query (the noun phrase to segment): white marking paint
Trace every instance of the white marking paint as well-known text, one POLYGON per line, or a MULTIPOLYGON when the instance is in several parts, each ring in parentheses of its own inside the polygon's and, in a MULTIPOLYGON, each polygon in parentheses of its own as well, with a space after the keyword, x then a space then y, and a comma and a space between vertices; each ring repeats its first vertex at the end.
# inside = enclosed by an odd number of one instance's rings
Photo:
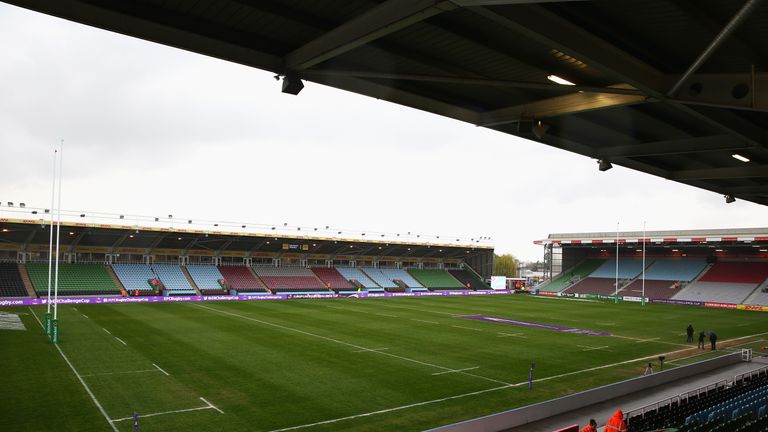
MULTIPOLYGON (((367 350, 369 348, 346 342, 325 336, 320 335, 286 326, 265 321, 239 314, 221 310, 207 306, 193 303, 189 303, 189 306, 206 309, 220 314, 232 316, 281 329, 298 333, 346 346, 362 350, 367 350)), ((373 351, 378 354, 414 363, 443 370, 452 370, 454 369, 438 365, 382 351, 373 351)), ((511 385, 509 383, 491 378, 474 374, 467 372, 458 372, 462 374, 480 379, 505 385, 511 385)))
POLYGON ((161 368, 157 365, 153 363, 153 366, 161 372, 165 374, 166 376, 170 376, 170 374, 161 368))
POLYGON ((115 340, 116 339, 124 345, 128 346, 127 345, 127 343, 121 339, 115 336, 115 340))
MULTIPOLYGON (((198 398, 207 404, 205 405, 207 406, 186 409, 167 411, 148 414, 143 414, 138 416, 140 419, 143 418, 172 414, 203 410, 213 409, 217 411, 222 414, 224 414, 224 412, 218 408, 213 405, 202 397, 198 398)), ((133 420, 133 416, 116 419, 110 421, 112 422, 119 422, 129 420, 133 420)))
POLYGON ((200 397, 201 400, 206 403, 210 407, 218 412, 222 414, 224 414, 224 412, 220 409, 215 406, 207 400, 202 397, 200 397))
POLYGON ((363 349, 352 351, 350 351, 354 353, 367 352, 375 352, 387 350, 390 348, 376 348, 374 349, 363 349))
POLYGON ((83 314, 81 314, 84 318, 88 319, 89 317, 83 314))
POLYGON ((147 373, 151 372, 155 373, 159 371, 152 369, 147 369, 145 370, 128 371, 108 372, 102 373, 84 374, 80 376, 85 377, 102 376, 109 375, 129 374, 142 373, 147 373))
MULTIPOLYGON (((101 413, 108 422, 111 428, 115 432, 120 432, 109 417, 101 404, 87 385, 81 376, 71 363, 57 343, 55 347, 77 378, 101 413)), ((40 320, 31 308, 28 308, 32 314, 40 325, 44 332, 45 328, 40 320)))
POLYGON ((587 351, 600 350, 611 351, 607 349, 610 346, 602 346, 596 347, 580 345, 577 345, 577 347, 584 348, 580 351, 587 351))
POLYGON ((478 369, 480 367, 478 366, 474 366, 476 367, 472 367, 460 369, 454 369, 456 370, 437 372, 432 374, 433 376, 459 372, 465 371, 478 369))
POLYGON ((396 318, 399 316, 389 314, 375 313, 375 315, 389 317, 396 318))
POLYGON ((522 333, 510 333, 500 332, 497 337, 511 337, 528 338, 522 333))
POLYGON ((104 328, 102 328, 105 332, 111 335, 111 332, 108 330, 104 328))
POLYGON ((453 325, 450 327, 466 329, 475 331, 479 331, 481 332, 485 330, 475 328, 462 326, 457 325, 453 325))
POLYGON ((420 322, 424 323, 435 324, 439 325, 440 323, 433 321, 426 320, 414 319, 410 319, 413 321, 420 322))

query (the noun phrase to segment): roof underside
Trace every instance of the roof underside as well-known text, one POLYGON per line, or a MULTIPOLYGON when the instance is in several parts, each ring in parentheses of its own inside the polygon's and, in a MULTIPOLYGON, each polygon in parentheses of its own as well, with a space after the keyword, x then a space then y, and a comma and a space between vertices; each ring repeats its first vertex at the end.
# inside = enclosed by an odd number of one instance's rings
POLYGON ((634 0, 557 1, 537 0, 387 0, 302 1, 298 0, 137 0, 126 2, 99 0, 10 0, 12 4, 121 33, 270 71, 394 102, 522 137, 661 177, 762 204, 768 204, 768 5, 756 0, 634 0), (546 80, 551 73, 578 85, 561 86, 546 80), (746 163, 731 157, 735 152, 751 160, 746 163), (727 27, 734 31, 717 38, 727 27))

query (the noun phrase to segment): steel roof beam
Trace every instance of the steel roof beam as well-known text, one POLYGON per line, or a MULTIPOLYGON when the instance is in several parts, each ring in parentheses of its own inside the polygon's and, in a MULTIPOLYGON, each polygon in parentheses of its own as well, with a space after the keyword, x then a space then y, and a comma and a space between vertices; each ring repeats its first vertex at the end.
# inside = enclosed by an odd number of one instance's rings
POLYGON ((668 178, 672 180, 707 180, 730 179, 755 178, 768 178, 768 165, 746 165, 742 167, 732 167, 720 168, 704 169, 684 170, 672 172, 668 178))
POLYGON ((478 126, 491 126, 514 122, 524 119, 542 119, 570 114, 575 114, 587 111, 639 104, 647 102, 647 97, 643 95, 635 95, 588 93, 584 92, 566 95, 486 112, 481 114, 478 122, 478 126))
POLYGON ((456 9, 458 6, 449 1, 427 0, 388 0, 357 17, 341 25, 300 47, 285 56, 285 70, 300 71, 326 61, 360 46, 371 42, 448 10, 456 9))
POLYGON ((662 156, 669 155, 688 154, 721 151, 728 151, 749 148, 749 146, 741 142, 735 142, 734 138, 729 135, 717 135, 660 141, 642 143, 609 147, 596 150, 598 154, 601 158, 662 156))

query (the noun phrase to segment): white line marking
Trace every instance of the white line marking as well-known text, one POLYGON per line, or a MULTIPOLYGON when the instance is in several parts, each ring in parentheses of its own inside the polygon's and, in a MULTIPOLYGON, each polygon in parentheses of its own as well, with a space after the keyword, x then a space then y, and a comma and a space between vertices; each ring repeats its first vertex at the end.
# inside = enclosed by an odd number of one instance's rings
MULTIPOLYGON (((139 415, 138 417, 141 418, 151 417, 170 414, 187 412, 203 410, 214 409, 212 405, 208 404, 207 406, 200 407, 187 409, 175 410, 155 413, 139 415)), ((129 420, 133 420, 133 416, 129 417, 126 417, 118 419, 110 420, 113 422, 119 422, 129 420)))
POLYGON ((364 349, 352 351, 350 351, 354 353, 367 352, 376 352, 390 349, 388 348, 378 348, 374 349, 364 349))
POLYGON ((513 337, 528 338, 522 333, 508 333, 500 332, 497 337, 513 337))
POLYGON ((129 374, 140 373, 157 372, 157 370, 153 369, 148 369, 146 370, 126 371, 110 372, 102 373, 84 374, 80 376, 84 377, 88 377, 99 376, 108 375, 129 374))
POLYGON ((602 346, 596 347, 580 345, 577 345, 577 347, 583 348, 581 351, 603 350, 610 351, 610 350, 605 349, 609 347, 610 346, 602 346))
MULTIPOLYGON (((287 431, 307 428, 320 425, 329 424, 352 419, 397 411, 414 407, 437 403, 449 400, 472 396, 519 386, 528 384, 526 380, 524 382, 491 388, 474 392, 468 393, 422 402, 360 414, 308 424, 276 429, 268 432, 283 432, 287 431)), ((606 368, 617 366, 624 364, 638 362, 645 360, 657 358, 658 354, 649 356, 600 366, 587 369, 575 371, 553 376, 540 378, 533 380, 535 382, 545 381, 606 368)), ((662 355, 668 355, 689 350, 691 348, 688 348, 666 353, 662 355)), ((768 332, 749 336, 748 337, 753 337, 768 334, 768 332)), ((733 340, 739 340, 747 337, 732 339, 733 340)))
MULTIPOLYGON (((119 432, 118 428, 115 426, 100 403, 96 398, 91 390, 66 356, 58 344, 53 345, 58 351, 67 364, 76 376, 90 397, 101 413, 108 422, 112 430, 116 432, 119 432)), ((40 325, 44 332, 45 328, 42 323, 34 312, 30 306, 29 309, 30 311, 40 325)))
POLYGON ((439 324, 438 322, 426 320, 414 319, 410 319, 413 321, 421 322, 424 323, 435 324, 439 324))
POLYGON ((479 331, 481 332, 485 330, 469 327, 454 325, 453 325, 450 327, 466 329, 475 331, 479 331))
POLYGON ((153 362, 153 366, 163 373, 167 376, 170 376, 170 374, 155 364, 153 362))
POLYGON ((611 336, 614 337, 636 341, 637 343, 648 342, 677 346, 684 346, 693 348, 695 346, 691 344, 677 343, 669 342, 658 340, 660 338, 645 339, 632 337, 628 336, 618 335, 615 334, 611 336))
POLYGON ((224 412, 223 411, 212 404, 207 400, 202 397, 200 397, 200 399, 213 409, 217 411, 222 414, 224 414, 224 412))
POLYGON ((102 328, 105 332, 111 335, 111 332, 108 330, 104 328, 102 328))
POLYGON ((277 429, 268 432, 282 432, 307 428, 315 426, 329 424, 352 419, 386 413, 410 408, 420 406, 432 404, 454 399, 457 399, 500 390, 515 386, 510 384, 511 385, 506 385, 468 393, 462 394, 411 404, 360 414, 313 423, 277 429))
POLYGON ((127 345, 127 343, 121 339, 115 336, 115 340, 116 339, 124 345, 128 346, 127 345))
MULTIPOLYGON (((220 314, 228 315, 274 327, 321 339, 361 350, 370 349, 365 347, 324 336, 293 328, 261 320, 247 316, 225 311, 210 307, 189 302, 189 306, 207 309, 220 314)), ((375 353, 394 358, 443 370, 452 370, 454 369, 442 366, 409 358, 382 351, 375 351, 375 353)), ((509 383, 491 378, 466 372, 459 372, 462 374, 488 381, 506 385, 511 385, 509 383)))
POLYGON ((89 317, 83 314, 80 314, 87 319, 88 317, 89 319, 89 317))
POLYGON ((476 367, 472 367, 460 369, 454 369, 456 370, 437 372, 432 374, 433 376, 436 375, 440 375, 459 372, 470 370, 478 369, 480 367, 478 366, 474 366, 476 367))
POLYGON ((79 310, 75 307, 73 307, 73 310, 77 311, 79 310))
POLYGON ((389 317, 397 318, 399 316, 394 315, 378 313, 375 313, 375 315, 389 317))

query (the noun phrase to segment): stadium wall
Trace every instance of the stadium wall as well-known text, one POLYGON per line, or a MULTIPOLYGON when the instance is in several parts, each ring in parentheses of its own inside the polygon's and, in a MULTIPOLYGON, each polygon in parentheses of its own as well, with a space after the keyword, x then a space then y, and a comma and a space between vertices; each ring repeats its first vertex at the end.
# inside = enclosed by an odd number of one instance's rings
POLYGON ((649 375, 631 379, 535 404, 475 419, 431 429, 426 432, 497 432, 520 426, 606 401, 677 380, 700 374, 740 362, 741 358, 741 353, 734 353, 649 375))

